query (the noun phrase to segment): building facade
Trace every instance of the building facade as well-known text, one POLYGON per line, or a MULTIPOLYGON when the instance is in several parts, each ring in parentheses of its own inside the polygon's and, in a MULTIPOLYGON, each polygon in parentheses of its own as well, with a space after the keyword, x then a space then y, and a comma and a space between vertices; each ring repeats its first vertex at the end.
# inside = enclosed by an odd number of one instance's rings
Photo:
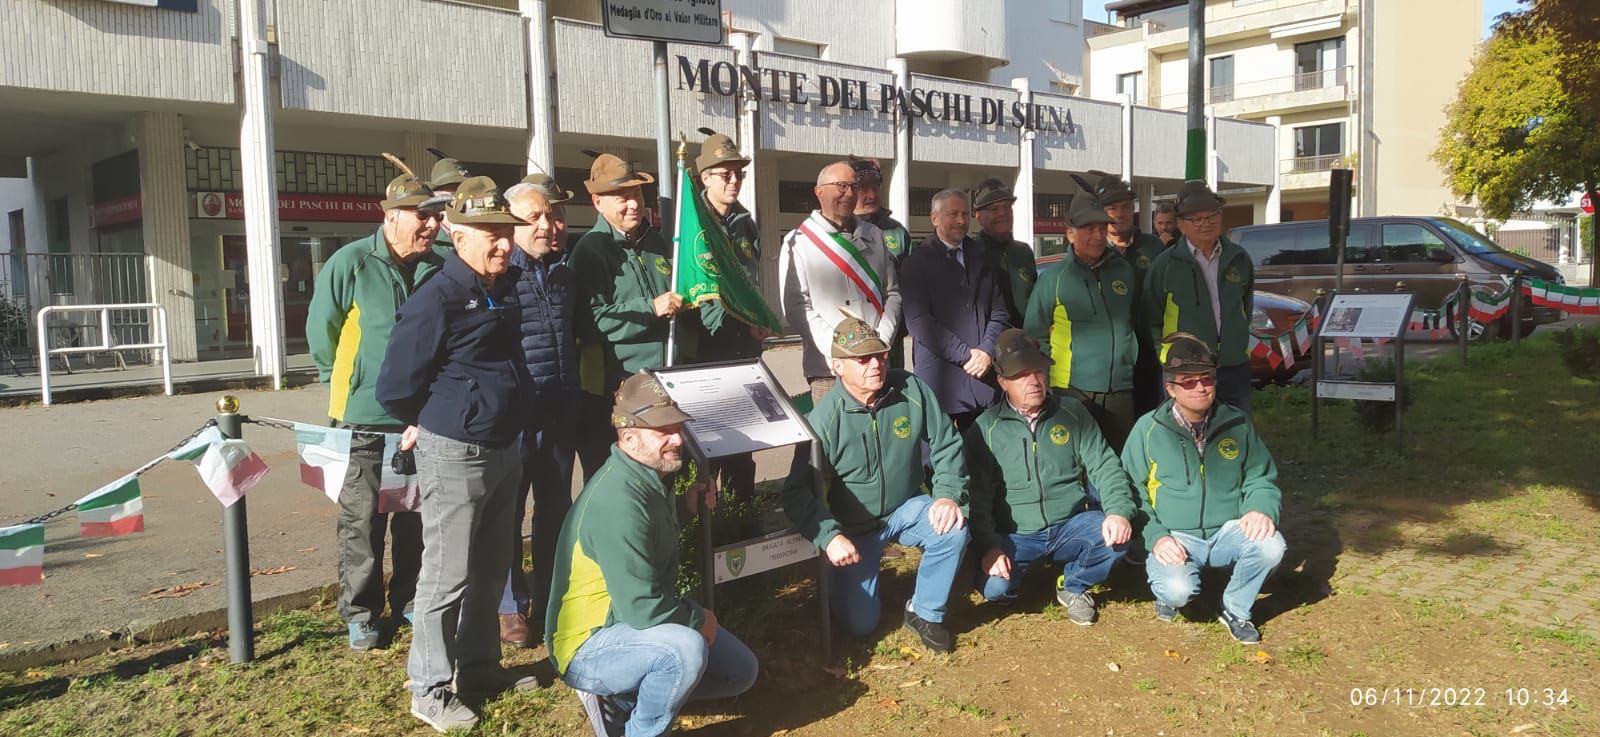
MULTIPOLYGON (((380 155, 391 151, 425 176, 438 149, 504 184, 538 168, 581 195, 568 212, 577 232, 596 220, 582 189, 591 150, 614 153, 654 171, 656 158, 651 45, 604 35, 596 0, 261 0, 266 8, 279 228, 277 284, 253 284, 245 263, 252 249, 271 247, 247 241, 243 216, 237 0, 194 0, 192 11, 101 0, 14 0, 0 36, 0 179, 0 209, 10 215, 0 281, 28 304, 155 301, 166 307, 174 357, 185 361, 251 355, 251 291, 279 288, 287 352, 304 351, 303 322, 315 275, 335 249, 376 229, 381 186, 397 172, 380 155)), ((1018 237, 1045 251, 1061 249, 1066 202, 1077 189, 1070 175, 1095 170, 1123 173, 1146 198, 1176 189, 1183 175, 1183 116, 1176 112, 1081 96, 1083 27, 1078 0, 723 0, 724 43, 716 46, 669 45, 671 130, 697 144, 702 126, 733 135, 753 162, 743 198, 762 226, 766 291, 775 297, 776 243, 814 207, 810 191, 819 167, 850 154, 883 160, 889 205, 916 235, 931 231, 926 215, 932 193, 996 176, 1016 187, 1018 237)), ((1214 160, 1228 186, 1266 188, 1274 181, 1273 128, 1257 121, 1218 119, 1214 160)), ((71 324, 52 340, 71 340, 71 324)), ((136 335, 150 326, 120 325, 136 335)))
MULTIPOLYGON (((1268 192, 1247 188, 1229 199, 1264 211, 1265 221, 1318 219, 1327 217, 1329 169, 1355 169, 1355 212, 1363 216, 1397 214, 1454 214, 1455 201, 1438 166, 1429 159, 1449 105, 1479 43, 1482 0, 1206 0, 1205 79, 1207 114, 1268 123, 1277 129, 1277 186, 1268 192)), ((1131 97, 1139 104, 1170 111, 1187 109, 1189 13, 1183 0, 1123 0, 1106 5, 1118 19, 1115 25, 1091 24, 1085 62, 1089 96, 1106 101, 1131 97)), ((1230 219, 1235 224, 1246 215, 1235 211, 1230 219)))

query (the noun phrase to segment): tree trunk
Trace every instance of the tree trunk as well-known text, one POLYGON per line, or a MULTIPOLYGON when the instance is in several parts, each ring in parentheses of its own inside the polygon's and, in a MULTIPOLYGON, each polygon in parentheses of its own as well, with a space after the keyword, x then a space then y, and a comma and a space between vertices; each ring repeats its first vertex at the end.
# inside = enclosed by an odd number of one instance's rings
POLYGON ((1595 252, 1600 252, 1600 193, 1597 193, 1597 186, 1593 183, 1588 183, 1585 189, 1591 205, 1597 211, 1590 215, 1590 224, 1591 233, 1590 252, 1586 254, 1589 258, 1590 266, 1589 287, 1600 287, 1600 259, 1595 252))

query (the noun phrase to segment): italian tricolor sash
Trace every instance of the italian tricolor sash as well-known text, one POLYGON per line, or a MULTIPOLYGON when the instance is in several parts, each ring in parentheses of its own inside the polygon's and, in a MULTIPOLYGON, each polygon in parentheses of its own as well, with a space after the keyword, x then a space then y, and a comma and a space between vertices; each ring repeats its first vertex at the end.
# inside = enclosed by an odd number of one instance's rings
POLYGON ((816 211, 799 226, 799 232, 809 241, 858 288, 880 315, 883 311, 884 290, 881 279, 854 244, 840 234, 816 211))

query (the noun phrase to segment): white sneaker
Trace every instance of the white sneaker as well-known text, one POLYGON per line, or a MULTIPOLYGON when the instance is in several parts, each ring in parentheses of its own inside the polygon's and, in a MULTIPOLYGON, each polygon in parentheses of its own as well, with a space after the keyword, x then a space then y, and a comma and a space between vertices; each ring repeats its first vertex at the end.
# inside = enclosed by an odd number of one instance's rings
POLYGON ((441 733, 454 729, 470 729, 478 723, 479 717, 448 689, 440 688, 434 690, 425 696, 413 696, 411 700, 411 714, 441 733))

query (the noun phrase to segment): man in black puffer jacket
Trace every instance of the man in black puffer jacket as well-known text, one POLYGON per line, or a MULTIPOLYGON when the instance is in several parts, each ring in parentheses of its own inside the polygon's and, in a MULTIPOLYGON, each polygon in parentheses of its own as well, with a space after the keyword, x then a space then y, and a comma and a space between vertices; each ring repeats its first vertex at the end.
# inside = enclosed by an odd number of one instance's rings
POLYGON ((516 533, 511 540, 515 561, 522 561, 521 528, 531 488, 534 503, 532 591, 526 571, 514 563, 499 610, 500 638, 508 644, 525 648, 540 640, 529 631, 527 612, 543 612, 548 598, 556 543, 572 498, 572 480, 576 450, 576 416, 580 389, 574 319, 578 296, 575 275, 564 261, 566 226, 564 203, 573 196, 544 174, 531 174, 506 192, 512 213, 528 223, 515 228, 512 264, 523 270, 515 288, 522 308, 521 344, 531 382, 531 409, 522 438, 523 473, 516 504, 516 533))

